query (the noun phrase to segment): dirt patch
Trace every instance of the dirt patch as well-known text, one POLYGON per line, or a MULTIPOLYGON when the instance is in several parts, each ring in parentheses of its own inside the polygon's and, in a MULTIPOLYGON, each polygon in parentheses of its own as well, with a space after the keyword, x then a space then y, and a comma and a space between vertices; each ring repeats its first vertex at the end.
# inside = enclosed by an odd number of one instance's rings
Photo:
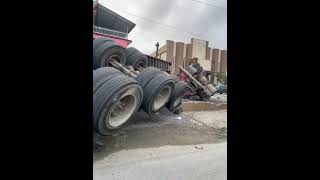
MULTIPOLYGON (((140 148, 158 147, 168 145, 188 145, 208 143, 217 143, 226 141, 226 131, 221 133, 221 128, 218 129, 211 125, 209 117, 206 121, 195 121, 193 116, 197 116, 197 114, 188 114, 188 116, 183 114, 179 115, 174 115, 167 112, 152 116, 145 113, 139 112, 134 117, 131 123, 114 135, 101 138, 100 139, 106 145, 103 147, 95 147, 93 155, 94 161, 99 160, 112 153, 120 150, 124 150, 140 148)), ((205 116, 206 112, 200 117, 208 117, 212 114, 205 116)), ((221 112, 220 117, 224 113, 226 119, 226 112, 221 112)))
POLYGON ((191 118, 196 121, 205 125, 216 129, 220 129, 227 128, 227 110, 220 110, 218 111, 193 111, 183 112, 183 116, 184 115, 190 118, 191 118))
POLYGON ((212 102, 194 101, 185 101, 182 103, 182 107, 183 111, 187 112, 188 111, 210 111, 219 110, 223 110, 227 109, 227 103, 218 103, 212 102))

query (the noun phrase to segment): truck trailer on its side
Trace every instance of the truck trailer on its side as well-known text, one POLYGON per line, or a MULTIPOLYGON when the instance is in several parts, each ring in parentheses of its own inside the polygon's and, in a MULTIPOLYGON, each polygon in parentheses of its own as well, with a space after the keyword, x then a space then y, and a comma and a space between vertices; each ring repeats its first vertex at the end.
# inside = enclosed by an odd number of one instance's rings
POLYGON ((176 77, 169 74, 171 63, 146 55, 142 53, 134 47, 127 47, 131 42, 128 38, 128 33, 134 28, 135 24, 97 3, 94 3, 93 10, 93 19, 94 23, 93 32, 93 123, 94 131, 101 135, 107 135, 115 131, 129 122, 133 114, 140 110, 150 114, 154 114, 159 112, 161 108, 166 107, 172 111, 176 111, 181 106, 182 100, 185 95, 189 90, 189 85, 176 77))

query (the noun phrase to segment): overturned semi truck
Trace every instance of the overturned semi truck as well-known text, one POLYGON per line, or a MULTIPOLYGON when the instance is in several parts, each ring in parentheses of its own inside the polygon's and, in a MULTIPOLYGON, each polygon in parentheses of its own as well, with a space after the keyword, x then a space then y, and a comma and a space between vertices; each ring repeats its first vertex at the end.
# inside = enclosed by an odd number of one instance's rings
POLYGON ((112 19, 113 12, 105 7, 94 5, 93 51, 93 123, 94 131, 101 135, 107 135, 112 133, 129 122, 132 116, 138 111, 143 111, 149 114, 154 114, 159 112, 161 108, 167 107, 170 111, 176 111, 181 105, 183 98, 190 88, 188 84, 175 77, 168 74, 170 63, 145 55, 137 49, 133 47, 127 48, 127 46, 130 42, 125 33, 120 31, 122 27, 133 28, 134 26, 127 20, 119 16, 115 19, 112 19), (108 19, 114 27, 114 29, 108 29, 100 26, 108 24, 108 19), (128 26, 122 26, 120 25, 127 22, 128 26), (97 16, 98 13, 102 16, 97 16))
POLYGON ((170 75, 166 72, 154 67, 148 67, 148 57, 133 47, 129 48, 124 48, 108 38, 98 38, 93 40, 93 123, 95 131, 102 135, 106 135, 119 128, 128 122, 134 113, 140 110, 150 114, 155 114, 162 108, 166 106, 169 110, 174 111, 178 109, 182 102, 183 98, 189 89, 188 84, 170 75))

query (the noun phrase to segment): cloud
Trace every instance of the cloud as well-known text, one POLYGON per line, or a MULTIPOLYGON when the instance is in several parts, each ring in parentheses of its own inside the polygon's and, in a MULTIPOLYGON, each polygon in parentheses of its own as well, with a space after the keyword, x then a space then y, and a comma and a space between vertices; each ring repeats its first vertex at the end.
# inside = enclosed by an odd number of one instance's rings
POLYGON ((218 6, 218 8, 206 5, 190 0, 120 0, 100 0, 99 2, 117 13, 135 23, 136 27, 130 32, 129 37, 132 41, 131 45, 143 52, 149 54, 156 50, 155 43, 159 42, 161 46, 165 44, 166 40, 171 40, 189 43, 192 37, 209 41, 209 46, 222 49, 227 49, 227 0, 197 0, 213 6, 218 6), (124 11, 132 13, 130 14, 122 11, 124 11))

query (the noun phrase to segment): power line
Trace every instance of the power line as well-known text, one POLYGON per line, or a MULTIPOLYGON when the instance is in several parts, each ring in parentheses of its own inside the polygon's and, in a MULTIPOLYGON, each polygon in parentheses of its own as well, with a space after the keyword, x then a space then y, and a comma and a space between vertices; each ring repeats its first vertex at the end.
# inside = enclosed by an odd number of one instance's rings
MULTIPOLYGON (((202 4, 207 6, 216 8, 220 9, 224 9, 225 11, 226 8, 219 6, 218 6, 211 4, 201 1, 197 0, 189 0, 191 1, 202 4)), ((221 2, 219 1, 214 1, 216 2, 221 2)), ((211 1, 214 2, 211 0, 209 1, 211 1)))
POLYGON ((149 18, 143 17, 135 14, 128 11, 116 8, 111 6, 112 8, 117 10, 131 15, 147 21, 160 25, 165 26, 179 32, 186 32, 184 33, 189 34, 195 36, 203 37, 204 35, 191 32, 183 31, 180 30, 176 27, 162 23, 149 18))
POLYGON ((227 0, 217 1, 219 0, 210 0, 208 1, 221 3, 222 1, 227 2, 227 0))
MULTIPOLYGON (((145 17, 132 13, 127 10, 123 10, 112 6, 110 7, 114 9, 128 14, 141 19, 155 24, 167 27, 174 30, 179 33, 183 33, 187 35, 188 34, 192 36, 203 37, 208 37, 207 35, 203 34, 193 33, 195 32, 184 31, 174 26, 163 23, 149 18, 145 17)), ((190 0, 195 2, 199 2, 201 1, 194 0, 190 0)), ((111 2, 113 1, 105 0, 111 2)))
POLYGON ((204 2, 196 0, 190 0, 194 2, 195 2, 206 5, 212 7, 218 8, 221 9, 226 9, 220 6, 217 6, 204 2))

